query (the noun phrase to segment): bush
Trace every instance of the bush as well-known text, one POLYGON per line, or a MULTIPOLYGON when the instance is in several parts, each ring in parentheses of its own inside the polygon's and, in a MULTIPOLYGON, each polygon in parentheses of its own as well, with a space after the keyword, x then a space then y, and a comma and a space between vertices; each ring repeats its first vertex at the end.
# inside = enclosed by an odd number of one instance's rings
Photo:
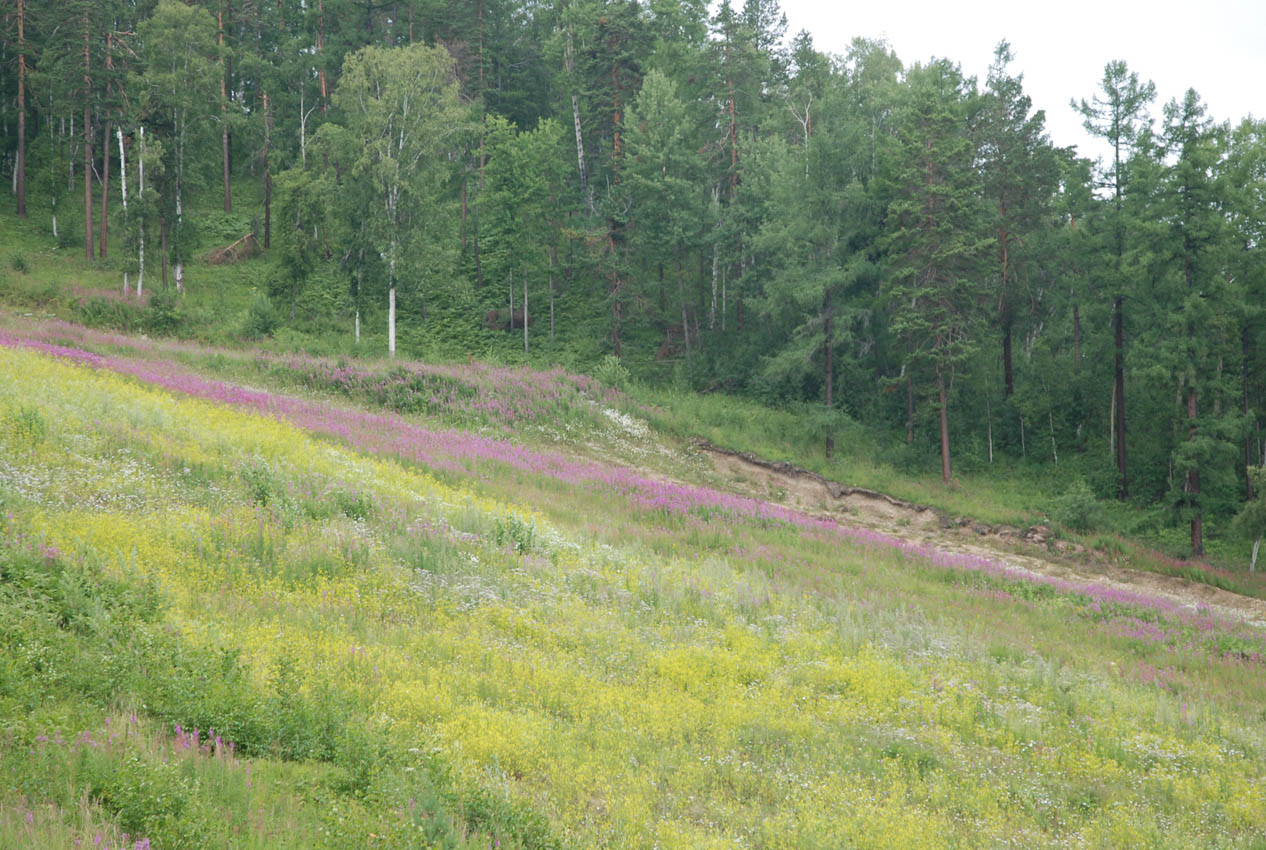
POLYGON ((21 273, 25 273, 29 271, 28 264, 24 254, 20 252, 14 252, 9 257, 9 264, 12 270, 21 273))
POLYGON ((154 316, 145 311, 135 302, 129 302, 101 296, 78 298, 72 307, 75 318, 89 327, 104 327, 121 329, 129 332, 134 331, 143 325, 148 327, 154 316))
POLYGON ((621 389, 626 387, 630 378, 629 370, 623 365, 620 358, 613 354, 605 356, 594 370, 593 377, 605 385, 621 389))
POLYGON ((82 217, 68 215, 59 218, 56 239, 56 244, 59 249, 79 248, 82 253, 84 245, 84 223, 82 217))
POLYGON ((258 293, 250 304, 243 323, 243 335, 252 339, 257 339, 272 336, 281 323, 281 317, 269 297, 263 293, 258 293))
POLYGON ((1074 481, 1062 496, 1055 499, 1052 505, 1052 516, 1061 525, 1073 531, 1085 532, 1094 530, 1098 525, 1100 508, 1093 492, 1085 480, 1079 478, 1074 481))
POLYGON ((176 332, 183 324, 184 318, 180 308, 180 303, 176 295, 165 291, 156 291, 150 296, 144 319, 146 328, 153 333, 164 335, 170 335, 176 332))

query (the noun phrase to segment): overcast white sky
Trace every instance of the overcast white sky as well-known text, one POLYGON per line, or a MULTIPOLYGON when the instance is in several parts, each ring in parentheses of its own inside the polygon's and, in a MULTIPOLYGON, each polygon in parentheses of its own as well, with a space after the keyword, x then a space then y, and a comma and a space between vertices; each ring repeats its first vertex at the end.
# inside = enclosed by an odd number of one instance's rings
POLYGON ((1107 152, 1082 131, 1080 118, 1068 107, 1069 98, 1089 99, 1097 92, 1106 62, 1122 58, 1144 81, 1151 79, 1158 89, 1151 113, 1159 126, 1163 104, 1194 87, 1206 103, 1211 118, 1236 122, 1247 115, 1266 116, 1266 0, 1063 0, 1043 2, 1024 0, 851 0, 782 0, 790 37, 803 28, 811 33, 817 50, 843 55, 853 37, 885 38, 906 66, 937 56, 955 61, 983 84, 995 45, 1004 38, 1010 42, 1015 59, 1011 72, 1024 74, 1025 89, 1037 109, 1046 110, 1048 131, 1055 145, 1076 145, 1082 154, 1093 158, 1107 152))

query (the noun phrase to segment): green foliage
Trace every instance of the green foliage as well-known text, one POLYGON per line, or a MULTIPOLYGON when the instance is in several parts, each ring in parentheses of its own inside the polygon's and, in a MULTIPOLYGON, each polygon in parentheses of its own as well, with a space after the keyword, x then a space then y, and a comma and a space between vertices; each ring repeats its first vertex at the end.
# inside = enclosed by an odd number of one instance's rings
POLYGON ((508 546, 520 554, 526 554, 533 551, 536 541, 536 528, 534 520, 526 522, 514 515, 495 519, 490 536, 493 542, 500 547, 508 546))
POLYGON ((144 322, 147 329, 155 334, 168 335, 174 334, 184 323, 184 312, 181 300, 174 292, 166 291, 156 291, 150 297, 145 311, 144 322))
POLYGON ((1099 522, 1097 501, 1092 490, 1083 479, 1078 478, 1071 483, 1063 495, 1052 503, 1052 515, 1057 522, 1068 529, 1079 532, 1093 532, 1098 526, 1099 522))
POLYGON ((49 427, 37 406, 23 404, 1 408, 3 413, 0 417, 0 423, 3 427, 3 439, 13 448, 19 450, 28 450, 36 448, 43 443, 49 432, 49 427))
POLYGON ((260 292, 252 300, 242 321, 242 335, 249 339, 258 339, 272 336, 281 324, 281 315, 275 306, 272 300, 266 293, 260 292))
POLYGON ((627 387, 630 379, 630 372, 624 365, 619 357, 613 354, 609 354, 593 369, 593 377, 605 385, 610 387, 623 389, 627 387))
POLYGON ((24 274, 30 270, 28 264, 25 254, 21 252, 14 252, 9 255, 9 265, 12 270, 24 274))

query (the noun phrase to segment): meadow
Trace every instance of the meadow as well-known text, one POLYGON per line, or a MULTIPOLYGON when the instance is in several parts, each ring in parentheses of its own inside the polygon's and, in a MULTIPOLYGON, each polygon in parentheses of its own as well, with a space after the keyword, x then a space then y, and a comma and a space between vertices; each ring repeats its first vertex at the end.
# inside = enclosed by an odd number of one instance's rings
POLYGON ((369 366, 328 359, 170 348, 70 327, 0 331, 0 763, 0 846, 7 847, 893 847, 1266 847, 1266 635, 1256 626, 1138 592, 1018 573, 997 560, 946 552, 709 486, 644 425, 669 413, 577 375, 483 366, 369 366))

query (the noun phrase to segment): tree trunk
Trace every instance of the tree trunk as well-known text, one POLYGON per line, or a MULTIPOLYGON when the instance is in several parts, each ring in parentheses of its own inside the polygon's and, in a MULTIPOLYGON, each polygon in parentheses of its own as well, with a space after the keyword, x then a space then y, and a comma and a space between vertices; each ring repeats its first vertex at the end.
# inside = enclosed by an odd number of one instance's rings
POLYGON ((915 406, 912 382, 908 376, 905 383, 906 395, 906 445, 913 445, 914 439, 914 418, 915 406))
POLYGON ((361 342, 361 289, 365 282, 365 225, 361 224, 361 247, 356 259, 356 295, 354 299, 356 303, 356 345, 360 348, 361 342))
POLYGON ((529 307, 528 276, 525 268, 523 276, 523 323, 524 349, 525 355, 529 353, 529 331, 528 327, 529 319, 529 307))
POLYGON ((54 239, 58 239, 57 204, 57 183, 56 174, 57 166, 55 161, 61 154, 60 134, 55 142, 52 127, 53 120, 51 116, 46 119, 46 124, 50 125, 47 132, 50 150, 50 167, 53 171, 53 175, 49 182, 50 196, 50 210, 52 234, 54 239))
POLYGON ((716 242, 713 242, 712 251, 712 279, 711 302, 709 314, 709 329, 714 330, 717 310, 718 286, 718 246, 716 242))
POLYGON ((21 219, 27 216, 26 202, 26 114, 25 91, 26 66, 25 51, 25 0, 17 0, 18 54, 18 85, 17 98, 18 120, 18 133, 15 172, 16 212, 21 219))
MULTIPOLYGON (((138 264, 137 297, 141 298, 143 294, 143 280, 145 268, 145 248, 144 205, 138 220, 138 264)), ((145 156, 144 127, 138 127, 140 151, 138 162, 138 202, 144 203, 144 162, 145 156)))
POLYGON ((952 480, 949 439, 947 393, 946 384, 942 368, 938 363, 937 373, 941 453, 943 482, 947 484, 952 480))
POLYGON ((1250 573, 1255 573, 1255 566, 1258 556, 1259 550, 1262 540, 1260 536, 1256 538, 1253 546, 1250 564, 1250 573))
POLYGON ((390 251, 389 268, 388 340, 389 356, 393 359, 396 355, 396 246, 393 238, 390 251))
MULTIPOLYGON (((183 203, 182 180, 179 174, 180 169, 178 166, 178 174, 176 182, 175 206, 177 227, 177 233, 180 234, 183 229, 183 203)), ((174 264, 174 278, 177 292, 182 295, 184 290, 183 259, 178 258, 174 264)))
MULTIPOLYGON (((1186 487, 1189 499, 1196 509, 1191 521, 1191 539, 1193 556, 1203 555, 1202 523, 1202 512, 1199 504, 1200 484, 1200 472, 1198 466, 1194 466, 1188 473, 1186 487)), ((1195 422, 1198 411, 1198 397, 1195 387, 1191 385, 1188 389, 1187 400, 1187 415, 1189 423, 1188 440, 1194 440, 1197 433, 1195 422)))
POLYGON ((987 393, 985 398, 986 408, 987 434, 988 457, 990 465, 994 462, 994 457, 992 431, 992 421, 990 403, 987 393))
POLYGON ((84 184, 85 234, 85 257, 90 261, 94 260, 94 242, 93 223, 92 174, 93 140, 91 119, 92 89, 90 57, 91 30, 88 7, 85 7, 83 22, 83 80, 84 84, 83 127, 84 164, 83 175, 84 184))
MULTIPOLYGON (((479 201, 482 197, 482 193, 485 187, 485 175, 484 171, 485 163, 484 151, 485 147, 485 135, 481 131, 478 160, 478 194, 472 217, 473 229, 473 242, 476 273, 476 288, 481 290, 483 283, 483 277, 482 260, 480 246, 480 234, 479 201)), ((480 55, 481 67, 481 91, 482 89, 482 51, 480 55)))
POLYGON ((92 140, 90 132, 90 105, 85 101, 84 110, 84 173, 83 177, 84 187, 85 233, 85 256, 91 262, 95 257, 94 245, 95 235, 93 231, 93 203, 91 178, 92 172, 92 140))
MULTIPOLYGON (((1245 323, 1241 333, 1242 355, 1242 409, 1247 419, 1250 413, 1250 381, 1252 346, 1252 338, 1249 327, 1245 323)), ((1252 477, 1247 472, 1252 463, 1252 435, 1246 430, 1244 438, 1244 461, 1246 485, 1246 500, 1252 500, 1255 495, 1252 477)))
POLYGON ((621 326, 622 312, 619 297, 621 293, 622 285, 617 273, 613 284, 612 301, 612 331, 613 351, 616 357, 622 357, 621 326))
POLYGON ((1115 455, 1118 478, 1118 500, 1128 499, 1128 486, 1125 437, 1126 433, 1125 423, 1123 343, 1123 296, 1119 295, 1115 298, 1113 310, 1114 344, 1114 392, 1115 404, 1114 413, 1115 455))
MULTIPOLYGON (((230 166, 230 146, 227 116, 228 85, 227 74, 227 58, 221 60, 221 106, 222 144, 223 198, 224 213, 231 213, 230 166)), ((221 1, 217 16, 218 34, 218 43, 222 50, 224 45, 223 8, 223 0, 221 1)))
POLYGON ((685 292, 684 287, 682 263, 679 249, 676 259, 676 273, 678 286, 681 311, 682 325, 682 331, 686 353, 687 363, 689 362, 691 354, 690 343, 690 333, 685 292))
MULTIPOLYGON (((265 91, 262 95, 265 113, 264 129, 265 133, 264 150, 264 204, 265 208, 264 223, 264 247, 267 251, 270 247, 271 217, 271 193, 272 189, 270 165, 271 118, 269 96, 265 91)), ((393 269, 393 288, 394 286, 394 267, 393 269)), ((391 300, 394 304, 394 293, 391 300)), ((394 346, 391 351, 394 353, 394 346)))
MULTIPOLYGON (((127 227, 128 218, 127 203, 126 158, 122 132, 121 127, 116 127, 116 132, 119 150, 120 164, 120 184, 125 232, 127 227)), ((128 271, 124 271, 123 284, 124 296, 129 293, 130 284, 128 271)))
POLYGON ((104 125, 103 140, 103 160, 99 236, 99 257, 105 259, 107 255, 108 241, 108 206, 110 179, 110 122, 106 121, 104 125))
POLYGON ((1081 329, 1079 311, 1079 305, 1073 304, 1073 369, 1074 375, 1079 375, 1080 371, 1081 353, 1081 329))
MULTIPOLYGON (((316 47, 318 55, 323 53, 324 30, 323 0, 318 0, 318 23, 316 47)), ((326 71, 324 67, 324 60, 318 71, 322 102, 322 111, 324 115, 328 110, 328 92, 326 71)))
POLYGON ((555 337, 555 289, 554 270, 557 264, 557 244, 551 244, 549 255, 549 291, 550 303, 549 307, 550 313, 550 338, 552 342, 555 337))
MULTIPOLYGON (((573 117, 574 131, 577 153, 579 183, 582 192, 585 196, 588 209, 591 215, 595 214, 593 195, 588 183, 584 150, 582 129, 578 103, 578 96, 574 91, 570 94, 573 117)), ((567 35, 567 42, 564 59, 566 72, 570 76, 574 71, 574 47, 572 30, 569 25, 567 35)))
MULTIPOLYGON (((824 369, 825 391, 825 406, 828 417, 833 409, 833 353, 832 320, 833 307, 832 302, 832 294, 829 287, 825 294, 823 307, 824 319, 824 369)), ((828 418, 825 440, 825 458, 831 458, 834 450, 834 441, 832 425, 828 418)))
MULTIPOLYGON (((104 123, 103 144, 103 165, 100 222, 99 256, 104 259, 107 255, 108 241, 108 209, 110 174, 110 123, 108 119, 104 123)), ((110 81, 112 74, 113 33, 107 33, 107 43, 105 59, 107 101, 112 93, 112 89, 110 81)))
POLYGON ((161 280, 164 291, 167 289, 168 283, 168 275, 167 277, 168 263, 167 236, 168 232, 166 215, 160 215, 160 242, 161 264, 161 280))
POLYGON ((1012 328, 1010 322, 1005 322, 1003 329, 1002 345, 1004 380, 1004 398, 1010 398, 1014 392, 1013 366, 1012 355, 1012 328))
POLYGON ((722 265, 721 270, 721 300, 720 315, 721 329, 723 333, 726 329, 727 317, 727 279, 728 265, 722 265))

